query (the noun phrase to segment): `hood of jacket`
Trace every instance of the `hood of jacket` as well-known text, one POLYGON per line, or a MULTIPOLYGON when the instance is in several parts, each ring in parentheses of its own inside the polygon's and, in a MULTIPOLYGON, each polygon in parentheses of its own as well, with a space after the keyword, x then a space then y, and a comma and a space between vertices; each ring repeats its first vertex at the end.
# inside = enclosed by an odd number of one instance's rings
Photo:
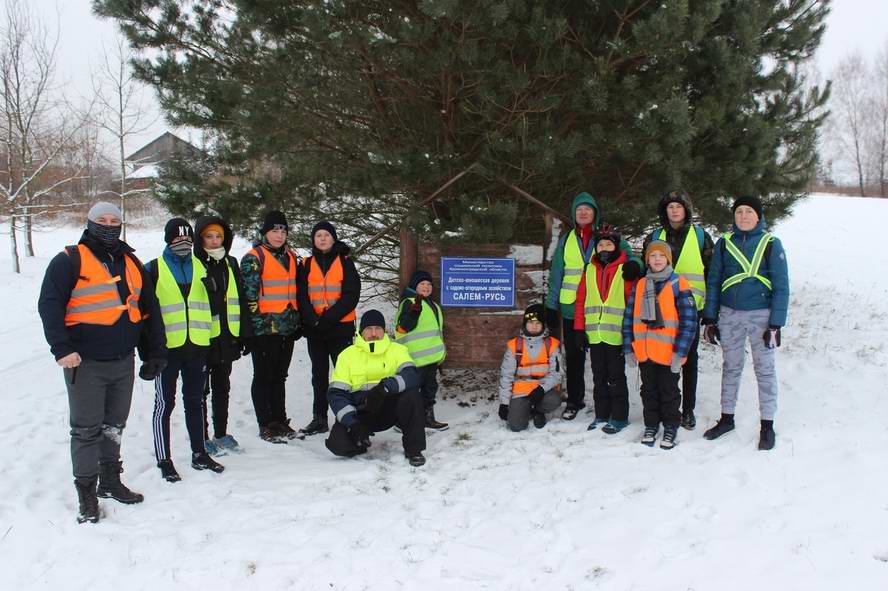
POLYGON ((202 216, 195 222, 195 237, 193 249, 195 256, 202 261, 206 261, 208 256, 203 246, 203 241, 200 235, 203 230, 210 224, 219 224, 223 229, 223 246, 227 254, 229 254, 233 243, 233 233, 229 225, 221 217, 215 216, 202 216))
POLYGON ((671 226, 666 211, 668 204, 674 202, 679 202, 684 208, 686 213, 683 227, 692 223, 693 215, 693 207, 689 199, 682 194, 672 195, 667 195, 660 199, 657 210, 660 222, 663 228, 670 228, 671 226))
POLYGON ((383 355, 391 344, 388 334, 384 334, 381 340, 377 341, 367 342, 359 333, 355 333, 354 345, 359 349, 369 355, 383 355))
POLYGON ((576 226, 576 218, 575 213, 578 206, 582 204, 590 205, 595 212, 594 220, 592 225, 593 229, 597 229, 601 222, 601 216, 599 207, 594 197, 586 192, 580 192, 573 200, 569 214, 575 228, 576 226))

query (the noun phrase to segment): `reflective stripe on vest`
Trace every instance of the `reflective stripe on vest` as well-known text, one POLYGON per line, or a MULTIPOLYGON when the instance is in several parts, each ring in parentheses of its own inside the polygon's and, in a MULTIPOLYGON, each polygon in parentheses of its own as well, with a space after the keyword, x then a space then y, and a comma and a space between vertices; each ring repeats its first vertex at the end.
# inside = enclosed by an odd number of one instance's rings
POLYGON ((206 271, 199 259, 192 255, 192 275, 187 304, 187 308, 180 289, 163 256, 157 258, 158 278, 156 290, 166 334, 168 348, 175 348, 183 346, 187 339, 195 345, 204 346, 209 345, 213 325, 208 294, 201 279, 206 276, 206 271))
POLYGON ((530 395, 548 373, 550 356, 554 354, 560 344, 557 338, 547 337, 536 358, 531 358, 527 353, 526 343, 522 343, 522 355, 517 355, 518 339, 524 339, 524 336, 514 338, 508 341, 507 346, 516 357, 517 366, 512 388, 513 397, 521 397, 530 395))
POLYGON ((731 254, 744 271, 724 280, 722 286, 722 292, 732 286, 739 283, 748 278, 758 280, 771 290, 772 286, 769 279, 759 274, 760 267, 768 244, 773 239, 773 235, 769 233, 765 233, 759 242, 754 253, 751 263, 738 247, 731 242, 732 232, 725 234, 725 247, 728 253, 731 254))
MULTIPOLYGON (((240 315, 240 305, 235 277, 232 269, 228 261, 224 259, 228 270, 228 282, 225 299, 228 330, 231 336, 235 337, 239 337, 240 315)), ((215 338, 221 334, 221 323, 218 315, 212 315, 212 327, 211 338, 215 338)))
POLYGON ((288 268, 284 267, 272 253, 266 249, 261 255, 258 251, 263 245, 252 249, 248 254, 255 256, 262 266, 260 277, 260 288, 258 300, 258 310, 260 314, 273 313, 283 313, 290 305, 294 310, 298 308, 296 280, 297 266, 296 257, 287 248, 288 268))
MULTIPOLYGON (((340 256, 336 256, 326 274, 322 272, 314 257, 310 257, 309 263, 308 288, 309 299, 317 315, 320 316, 341 298, 344 272, 340 256)), ((354 308, 340 320, 341 323, 352 322, 357 318, 354 308)))
POLYGON ((80 256, 80 274, 68 301, 64 321, 66 326, 72 326, 83 323, 109 326, 116 323, 126 309, 131 323, 140 323, 142 316, 138 306, 142 287, 142 275, 139 267, 129 254, 124 255, 125 267, 125 278, 129 294, 125 304, 121 300, 116 283, 122 280, 120 276, 111 276, 108 270, 85 245, 79 244, 77 248, 80 256))
MULTIPOLYGON (((440 362, 446 357, 446 349, 443 339, 443 315, 439 306, 433 302, 423 300, 421 312, 415 328, 411 332, 395 334, 395 342, 406 346, 416 365, 421 367, 440 362), (435 305, 439 313, 437 318, 431 306, 435 305)), ((411 304, 415 301, 415 297, 404 299, 411 304)))
MULTIPOLYGON (((674 266, 674 271, 686 279, 694 296, 697 310, 702 310, 705 303, 705 269, 702 257, 701 246, 698 239, 696 226, 691 225, 688 231, 674 266)), ((659 240, 666 241, 666 229, 660 229, 659 240)))
POLYGON ((602 302, 597 280, 597 272, 593 272, 592 266, 586 277, 586 299, 584 307, 585 319, 585 330, 590 344, 606 343, 612 345, 622 345, 622 321, 625 309, 625 294, 624 281, 622 277, 623 264, 619 264, 612 280, 606 301, 602 302))
POLYGON ((583 252, 580 247, 580 240, 573 229, 568 234, 564 246, 564 265, 561 289, 559 293, 559 302, 562 304, 575 304, 577 291, 586 265, 583 252))
POLYGON ((679 291, 689 290, 690 286, 684 278, 680 276, 663 286, 657 298, 664 326, 657 328, 652 328, 646 323, 641 320, 641 304, 644 297, 644 290, 647 278, 640 279, 636 287, 633 315, 633 333, 634 339, 632 345, 633 350, 639 362, 644 362, 649 360, 661 365, 670 365, 678 332, 679 322, 674 286, 677 280, 679 291))

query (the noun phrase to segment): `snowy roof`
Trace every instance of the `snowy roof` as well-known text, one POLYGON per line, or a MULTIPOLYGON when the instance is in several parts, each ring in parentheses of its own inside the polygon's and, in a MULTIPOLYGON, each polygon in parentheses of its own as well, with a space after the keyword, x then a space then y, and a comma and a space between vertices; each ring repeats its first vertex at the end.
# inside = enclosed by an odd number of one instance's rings
POLYGON ((159 174, 159 169, 157 164, 149 164, 136 169, 132 174, 128 175, 128 179, 151 179, 158 178, 159 174))

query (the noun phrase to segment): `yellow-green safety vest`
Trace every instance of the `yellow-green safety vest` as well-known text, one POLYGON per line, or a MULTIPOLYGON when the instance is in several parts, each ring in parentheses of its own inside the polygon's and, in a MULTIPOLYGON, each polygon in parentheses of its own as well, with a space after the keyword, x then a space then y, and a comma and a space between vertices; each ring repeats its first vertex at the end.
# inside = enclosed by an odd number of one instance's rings
POLYGON ((568 234, 564 246, 564 262, 563 275, 561 287, 559 294, 559 302, 562 304, 575 304, 577 291, 586 265, 583 252, 581 251, 578 238, 574 230, 571 230, 568 234))
MULTIPOLYGON (((443 361, 446 355, 446 349, 443 339, 443 314, 440 307, 436 303, 423 300, 421 311, 416 327, 412 331, 395 335, 395 342, 406 346, 417 367, 421 367, 443 361), (438 313, 437 318, 431 306, 436 306, 438 313)), ((412 304, 416 298, 406 298, 407 305, 412 304)))
MULTIPOLYGON (((416 366, 406 347, 393 341, 385 334, 381 340, 372 342, 373 348, 359 334, 355 334, 354 344, 346 348, 338 357, 331 376, 330 387, 342 389, 348 392, 352 391, 369 390, 385 377, 396 377, 397 373, 406 367, 416 366)), ((346 414, 341 410, 340 415, 346 414)))
MULTIPOLYGON (((691 225, 688 231, 673 270, 689 283, 698 311, 703 309, 705 302, 705 268, 702 258, 701 247, 695 226, 691 225)), ((666 241, 666 230, 662 228, 657 239, 666 241)))
POLYGON ((756 248, 751 263, 738 247, 731 242, 733 232, 729 232, 724 237, 726 250, 736 260, 743 270, 739 273, 725 279, 722 284, 722 291, 726 290, 732 286, 739 283, 748 278, 757 280, 764 284, 770 291, 772 288, 771 281, 767 278, 759 274, 759 272, 767 245, 773 240, 773 235, 769 233, 765 233, 756 248))
MULTIPOLYGON (((227 259, 223 259, 228 269, 228 282, 225 299, 227 320, 229 333, 234 337, 239 337, 240 317, 240 305, 236 281, 233 271, 230 264, 227 259)), ((212 315, 212 325, 211 338, 215 338, 221 334, 221 323, 218 315, 212 315)))
POLYGON ((623 341, 622 334, 622 322, 626 305, 625 296, 625 287, 621 272, 624 265, 620 264, 613 278, 606 301, 602 301, 597 282, 596 273, 589 271, 586 277, 586 299, 584 304, 585 330, 590 344, 606 343, 612 345, 621 345, 623 341))
POLYGON ((206 276, 206 271, 199 259, 192 255, 192 279, 187 304, 187 309, 177 282, 162 256, 157 258, 158 276, 156 291, 165 328, 168 348, 177 348, 185 344, 186 336, 194 345, 209 346, 212 328, 212 318, 208 295, 201 279, 206 276))

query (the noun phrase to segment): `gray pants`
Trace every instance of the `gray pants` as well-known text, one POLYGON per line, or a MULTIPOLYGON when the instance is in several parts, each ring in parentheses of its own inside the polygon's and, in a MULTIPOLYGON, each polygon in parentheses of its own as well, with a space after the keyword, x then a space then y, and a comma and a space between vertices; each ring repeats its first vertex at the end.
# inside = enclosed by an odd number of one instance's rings
MULTIPOLYGON (((531 403, 529 395, 522 397, 512 397, 509 403, 509 411, 507 421, 509 428, 513 431, 521 431, 527 429, 531 415, 531 403)), ((561 395, 554 389, 546 391, 540 405, 540 410, 544 413, 552 412, 560 406, 562 402, 561 395)))
POLYGON ((745 346, 747 338, 750 343, 755 374, 758 382, 760 416, 764 420, 773 420, 777 410, 778 387, 775 363, 775 350, 766 348, 762 336, 768 328, 770 311, 766 309, 760 310, 745 311, 722 307, 718 324, 723 352, 723 367, 721 397, 722 413, 734 414, 745 360, 745 346))
POLYGON ((91 478, 98 474, 100 462, 119 461, 121 436, 130 410, 134 377, 134 359, 131 355, 126 359, 110 361, 95 361, 84 358, 77 368, 63 370, 69 401, 71 434, 71 454, 74 477, 79 478, 91 478))

